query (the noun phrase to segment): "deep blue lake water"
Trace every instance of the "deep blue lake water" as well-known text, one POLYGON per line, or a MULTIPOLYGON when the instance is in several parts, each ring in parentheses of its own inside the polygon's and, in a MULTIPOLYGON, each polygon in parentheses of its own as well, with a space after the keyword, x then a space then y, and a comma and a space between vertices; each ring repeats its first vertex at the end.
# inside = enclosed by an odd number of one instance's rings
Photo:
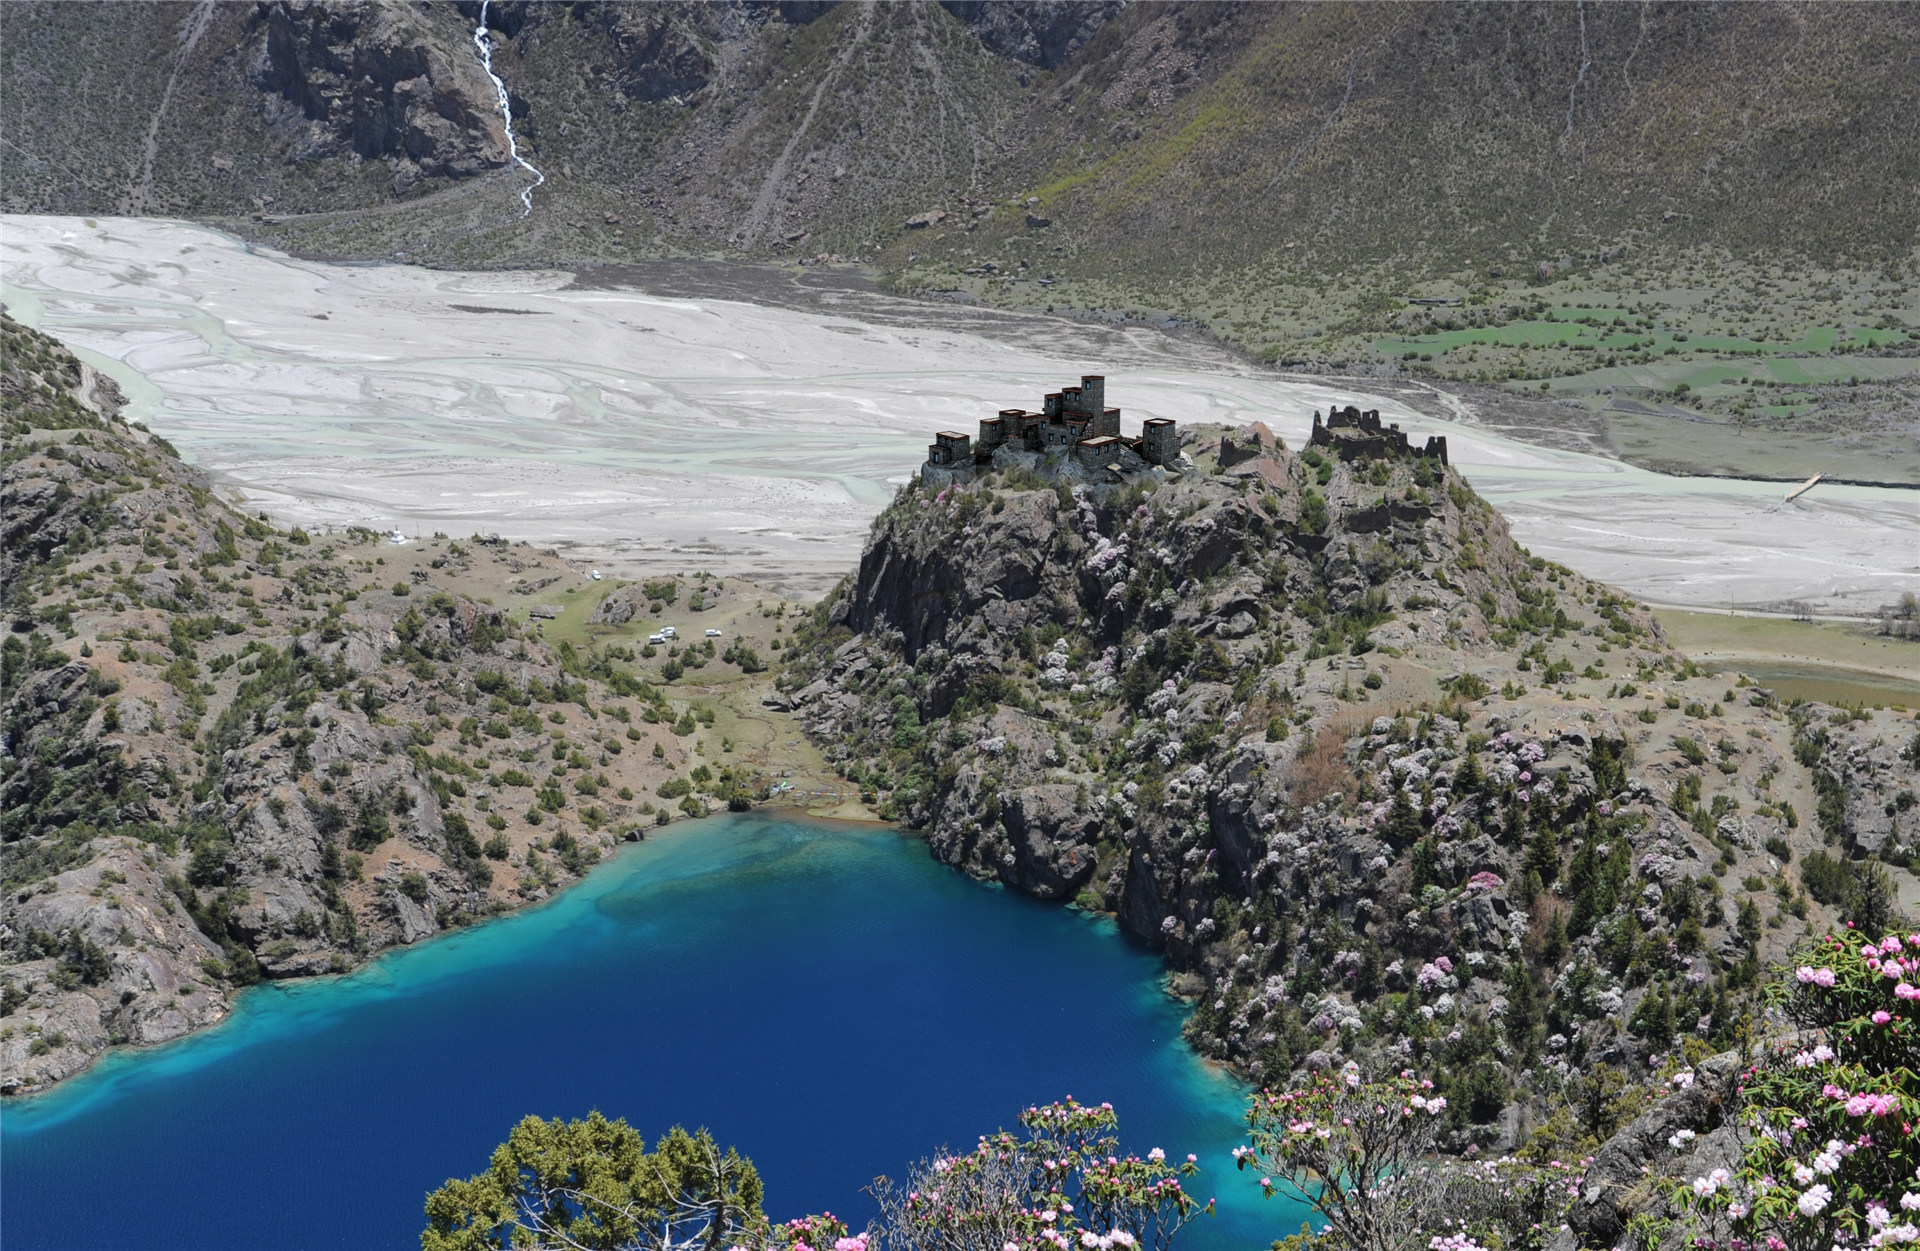
POLYGON ((1160 960, 1103 921, 978 884, 935 863, 922 844, 889 831, 746 814, 700 822, 629 848, 549 905, 385 955, 354 975, 250 989, 222 1026, 153 1050, 115 1053, 54 1091, 0 1107, 0 1240, 9 1251, 415 1247, 425 1193, 451 1176, 476 1173, 520 1116, 619 1115, 652 1138, 672 1124, 704 1125, 757 1162, 774 1220, 825 1209, 861 1222, 872 1210, 861 1190, 874 1176, 1013 1122, 1022 1106, 1068 1096, 1115 1103, 1125 1146, 1201 1156, 1197 1193, 1221 1198, 1221 1215, 1191 1224, 1176 1244, 1197 1251, 1250 1250, 1300 1228, 1300 1208, 1261 1198, 1227 1155, 1240 1133, 1243 1090, 1201 1063, 1179 1040, 1180 1008, 1160 991, 1160 960))

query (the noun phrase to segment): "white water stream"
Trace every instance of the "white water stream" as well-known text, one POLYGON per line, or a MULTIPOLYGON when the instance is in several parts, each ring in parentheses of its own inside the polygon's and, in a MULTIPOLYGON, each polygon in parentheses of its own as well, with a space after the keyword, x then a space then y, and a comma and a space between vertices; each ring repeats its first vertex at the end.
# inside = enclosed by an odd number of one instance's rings
POLYGON ((1780 483, 1665 476, 1599 457, 1532 446, 1322 379, 1274 375, 1143 328, 1100 333, 1063 320, 849 295, 827 312, 617 290, 569 289, 571 275, 555 271, 461 273, 400 266, 337 266, 260 253, 209 228, 162 220, 5 217, 0 290, 13 316, 54 333, 120 382, 140 417, 250 501, 288 523, 506 535, 560 546, 617 573, 706 568, 812 594, 856 562, 869 520, 924 458, 934 430, 970 430, 984 412, 1027 406, 1084 372, 1102 372, 1129 434, 1148 416, 1238 424, 1259 419, 1298 447, 1316 409, 1351 402, 1378 409, 1416 434, 1446 433, 1455 462, 1533 551, 1656 602, 1722 608, 1802 598, 1829 612, 1867 612, 1920 585, 1920 491, 1823 484, 1786 509, 1780 483))
POLYGON ((472 37, 480 55, 483 68, 495 88, 511 160, 532 174, 535 180, 531 185, 521 188, 519 193, 523 203, 523 217, 530 215, 532 207, 532 191, 545 182, 544 175, 521 155, 515 134, 509 93, 503 79, 493 70, 491 40, 486 18, 490 0, 483 0, 478 24, 472 37))

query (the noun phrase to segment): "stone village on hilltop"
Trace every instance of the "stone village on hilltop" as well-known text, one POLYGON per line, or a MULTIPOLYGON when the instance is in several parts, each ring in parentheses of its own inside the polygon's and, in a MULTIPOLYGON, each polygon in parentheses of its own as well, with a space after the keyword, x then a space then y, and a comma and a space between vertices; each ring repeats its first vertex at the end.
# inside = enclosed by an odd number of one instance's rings
MULTIPOLYGON (((1142 475, 1189 470, 1176 422, 1169 418, 1148 418, 1138 438, 1121 437, 1119 409, 1105 406, 1105 377, 1085 374, 1079 384, 1044 396, 1042 410, 1005 409, 980 421, 977 440, 963 432, 939 431, 919 474, 923 485, 945 487, 970 480, 978 470, 1020 468, 1049 479, 1086 482, 1118 482, 1142 475)), ((1396 423, 1383 424, 1377 410, 1331 408, 1324 423, 1316 409, 1310 442, 1347 460, 1406 455, 1436 458, 1443 466, 1448 460, 1446 436, 1430 436, 1423 447, 1415 447, 1396 423)))

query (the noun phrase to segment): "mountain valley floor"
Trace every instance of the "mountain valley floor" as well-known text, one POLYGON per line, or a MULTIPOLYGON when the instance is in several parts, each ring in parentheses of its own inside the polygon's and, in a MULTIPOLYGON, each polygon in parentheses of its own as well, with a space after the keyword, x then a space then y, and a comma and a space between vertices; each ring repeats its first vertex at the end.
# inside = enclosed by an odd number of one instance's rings
MULTIPOLYGON (((1454 460, 1532 550, 1656 603, 1703 609, 1811 607, 1819 615, 1868 615, 1920 582, 1920 492, 1832 483, 1783 508, 1777 483, 1658 474, 1576 448, 1579 441, 1554 430, 1546 447, 1504 413, 1484 419, 1473 400, 1420 383, 1284 375, 1242 363, 1217 346, 1145 325, 1107 326, 887 296, 860 282, 820 283, 806 301, 665 297, 614 285, 621 274, 531 270, 480 273, 310 262, 262 251, 206 227, 162 220, 9 217, 3 293, 11 315, 60 336, 129 395, 128 416, 165 435, 236 498, 288 525, 510 534, 631 575, 705 568, 803 597, 821 593, 856 556, 868 522, 906 478, 934 429, 961 428, 1083 370, 1104 369, 1127 430, 1148 416, 1236 425, 1258 420, 1297 447, 1316 409, 1353 402, 1450 441, 1454 460)), ((767 285, 723 275, 705 287, 752 297, 767 285)))

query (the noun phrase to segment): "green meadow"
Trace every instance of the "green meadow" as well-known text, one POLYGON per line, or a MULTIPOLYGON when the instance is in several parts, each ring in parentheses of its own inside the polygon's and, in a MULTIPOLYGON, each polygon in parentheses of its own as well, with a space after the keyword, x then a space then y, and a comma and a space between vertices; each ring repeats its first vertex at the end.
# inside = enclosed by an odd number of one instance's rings
POLYGON ((1375 339, 1373 349, 1384 357, 1432 362, 1474 347, 1559 349, 1573 358, 1562 362, 1573 370, 1554 381, 1555 389, 1590 389, 1615 386, 1672 391, 1684 383, 1691 391, 1728 384, 1803 385, 1896 376, 1915 371, 1915 358, 1856 356, 1849 351, 1870 351, 1910 341, 1904 329, 1826 326, 1814 328, 1787 342, 1768 342, 1732 335, 1695 335, 1667 326, 1645 326, 1622 310, 1580 310, 1570 318, 1550 313, 1544 318, 1375 339), (1735 358, 1702 360, 1703 355, 1735 358))

